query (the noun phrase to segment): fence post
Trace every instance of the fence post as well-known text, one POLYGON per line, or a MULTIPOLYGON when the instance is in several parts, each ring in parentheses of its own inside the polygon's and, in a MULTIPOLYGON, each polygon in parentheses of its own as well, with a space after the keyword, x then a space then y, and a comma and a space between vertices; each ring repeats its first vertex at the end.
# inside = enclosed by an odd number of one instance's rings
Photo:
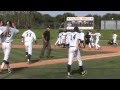
POLYGON ((116 21, 116 31, 117 29, 117 19, 116 21))

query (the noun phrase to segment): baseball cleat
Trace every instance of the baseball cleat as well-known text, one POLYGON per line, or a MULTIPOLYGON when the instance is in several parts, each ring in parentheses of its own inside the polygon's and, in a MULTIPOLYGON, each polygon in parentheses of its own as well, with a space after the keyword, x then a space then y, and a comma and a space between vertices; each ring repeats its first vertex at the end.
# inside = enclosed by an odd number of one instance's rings
POLYGON ((28 59, 27 64, 31 64, 31 61, 29 60, 28 59))
POLYGON ((68 72, 67 78, 71 78, 73 76, 68 72))
POLYGON ((12 73, 12 70, 10 69, 9 68, 8 73, 12 73))
POLYGON ((87 72, 85 69, 82 73, 81 71, 81 75, 84 76, 88 73, 87 72))

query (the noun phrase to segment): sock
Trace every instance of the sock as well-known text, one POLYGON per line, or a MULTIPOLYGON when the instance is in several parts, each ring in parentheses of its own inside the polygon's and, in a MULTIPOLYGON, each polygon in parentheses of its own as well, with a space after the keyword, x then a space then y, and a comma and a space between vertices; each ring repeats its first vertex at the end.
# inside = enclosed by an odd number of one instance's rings
POLYGON ((28 52, 25 52, 26 56, 28 56, 28 52))
POLYGON ((71 65, 68 64, 67 66, 67 70, 70 74, 71 69, 71 65))
POLYGON ((79 66, 80 73, 81 72, 85 71, 83 70, 83 66, 79 66))
POLYGON ((31 59, 31 55, 29 53, 28 55, 28 59, 30 60, 31 59))
POLYGON ((12 70, 11 69, 9 65, 10 64, 6 64, 8 71, 12 70))

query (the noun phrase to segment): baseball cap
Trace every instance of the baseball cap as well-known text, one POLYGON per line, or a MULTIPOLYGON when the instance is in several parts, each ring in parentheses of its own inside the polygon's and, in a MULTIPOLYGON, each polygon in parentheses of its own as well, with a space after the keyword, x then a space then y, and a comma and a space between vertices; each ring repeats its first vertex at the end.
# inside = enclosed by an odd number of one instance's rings
POLYGON ((74 27, 74 31, 78 31, 80 29, 77 27, 78 26, 74 27))

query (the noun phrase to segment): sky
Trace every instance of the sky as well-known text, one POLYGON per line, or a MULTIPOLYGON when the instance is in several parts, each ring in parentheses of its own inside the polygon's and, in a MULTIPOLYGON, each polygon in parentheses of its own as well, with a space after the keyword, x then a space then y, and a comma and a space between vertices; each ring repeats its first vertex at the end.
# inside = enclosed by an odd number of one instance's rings
POLYGON ((62 14, 61 15, 67 12, 72 13, 79 17, 80 15, 81 17, 89 14, 95 15, 95 14, 103 16, 104 15, 107 13, 109 13, 113 14, 111 13, 120 14, 120 11, 37 11, 43 14, 48 14, 54 17, 58 15, 58 14, 62 14))

